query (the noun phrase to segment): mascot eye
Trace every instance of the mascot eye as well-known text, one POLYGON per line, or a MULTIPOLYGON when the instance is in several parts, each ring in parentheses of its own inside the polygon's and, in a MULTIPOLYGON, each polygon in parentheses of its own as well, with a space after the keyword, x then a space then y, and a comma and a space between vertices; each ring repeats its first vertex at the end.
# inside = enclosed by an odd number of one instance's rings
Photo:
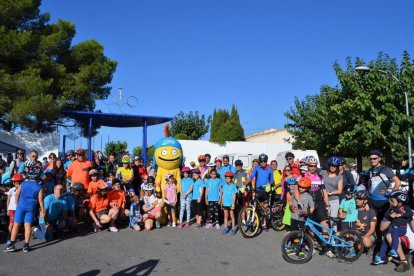
POLYGON ((172 155, 176 156, 178 154, 177 150, 172 150, 172 155))
POLYGON ((163 156, 167 155, 167 150, 165 149, 164 150, 163 149, 161 153, 163 156))

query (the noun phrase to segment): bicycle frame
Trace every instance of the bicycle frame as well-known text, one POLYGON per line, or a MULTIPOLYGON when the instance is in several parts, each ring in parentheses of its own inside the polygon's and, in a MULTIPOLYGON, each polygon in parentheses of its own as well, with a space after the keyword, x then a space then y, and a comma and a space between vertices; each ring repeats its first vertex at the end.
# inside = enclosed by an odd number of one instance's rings
POLYGON ((336 236, 335 235, 335 230, 326 226, 320 224, 308 218, 307 220, 306 218, 305 224, 304 233, 306 228, 310 229, 322 242, 333 247, 343 248, 346 247, 352 247, 352 244, 336 236), (316 226, 328 231, 329 236, 327 240, 323 235, 315 226, 316 226), (339 245, 336 241, 340 242, 339 245))

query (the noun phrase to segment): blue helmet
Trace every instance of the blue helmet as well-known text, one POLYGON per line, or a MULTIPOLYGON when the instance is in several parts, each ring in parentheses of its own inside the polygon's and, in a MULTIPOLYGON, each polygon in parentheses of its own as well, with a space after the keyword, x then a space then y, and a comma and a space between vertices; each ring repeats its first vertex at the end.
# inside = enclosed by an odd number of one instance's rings
POLYGON ((41 177, 39 176, 42 174, 42 170, 41 168, 36 166, 31 166, 33 167, 30 167, 27 175, 31 178, 41 177))
POLYGON ((383 155, 381 151, 377 150, 372 150, 369 152, 369 156, 373 155, 377 155, 379 157, 383 157, 383 155))
POLYGON ((399 202, 406 203, 408 199, 407 194, 401 191, 395 191, 391 193, 389 197, 394 198, 399 202))
POLYGON ((296 185, 297 184, 297 180, 293 178, 289 178, 286 180, 286 184, 289 185, 296 185))
POLYGON ((328 165, 338 166, 342 163, 341 162, 340 158, 335 156, 331 156, 328 160, 328 165))

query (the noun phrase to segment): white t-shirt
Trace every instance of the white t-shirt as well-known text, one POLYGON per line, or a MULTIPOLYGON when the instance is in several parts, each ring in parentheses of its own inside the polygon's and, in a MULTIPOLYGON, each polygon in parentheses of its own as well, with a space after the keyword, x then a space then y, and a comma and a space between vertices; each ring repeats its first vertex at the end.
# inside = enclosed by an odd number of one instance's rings
POLYGON ((5 193, 10 197, 10 201, 8 206, 8 210, 16 210, 16 196, 17 190, 16 192, 16 187, 14 187, 10 189, 9 192, 5 193))
POLYGON ((409 249, 414 250, 414 233, 409 225, 408 224, 406 235, 404 236, 407 236, 410 242, 410 246, 411 248, 409 249))

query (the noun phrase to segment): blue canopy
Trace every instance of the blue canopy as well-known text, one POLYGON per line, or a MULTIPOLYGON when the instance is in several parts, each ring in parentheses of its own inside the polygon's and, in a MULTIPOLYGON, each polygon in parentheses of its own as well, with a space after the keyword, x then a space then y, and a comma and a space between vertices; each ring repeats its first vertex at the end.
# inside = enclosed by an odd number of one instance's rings
POLYGON ((76 111, 61 111, 66 116, 72 118, 84 124, 89 124, 88 151, 88 156, 90 160, 92 160, 91 137, 93 127, 99 128, 103 126, 112 127, 143 127, 143 156, 144 164, 147 165, 147 156, 146 152, 147 144, 147 127, 153 125, 165 123, 170 121, 174 118, 168 117, 149 116, 137 115, 131 115, 111 113, 92 112, 76 111))

